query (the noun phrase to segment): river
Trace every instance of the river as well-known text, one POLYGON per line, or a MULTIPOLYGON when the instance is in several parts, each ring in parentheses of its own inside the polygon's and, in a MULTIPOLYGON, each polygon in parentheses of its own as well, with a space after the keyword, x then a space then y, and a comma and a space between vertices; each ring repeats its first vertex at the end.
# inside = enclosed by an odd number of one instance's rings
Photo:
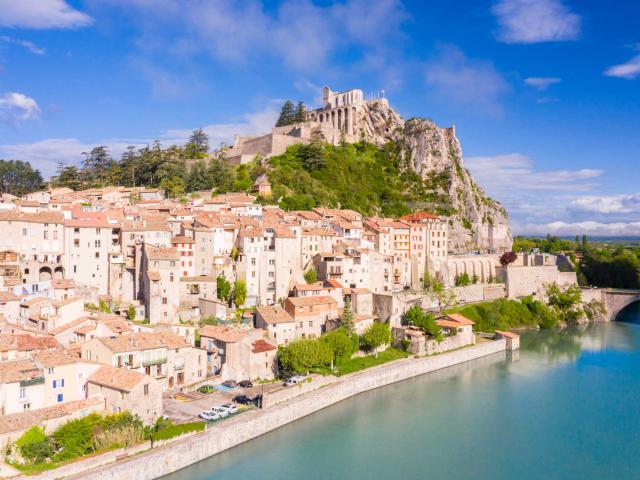
POLYGON ((509 355, 499 354, 362 394, 164 478, 168 480, 278 480, 347 479, 351 480, 396 479, 573 479, 640 478, 640 305, 623 312, 624 321, 570 328, 562 331, 527 332, 522 335, 520 352, 509 355))

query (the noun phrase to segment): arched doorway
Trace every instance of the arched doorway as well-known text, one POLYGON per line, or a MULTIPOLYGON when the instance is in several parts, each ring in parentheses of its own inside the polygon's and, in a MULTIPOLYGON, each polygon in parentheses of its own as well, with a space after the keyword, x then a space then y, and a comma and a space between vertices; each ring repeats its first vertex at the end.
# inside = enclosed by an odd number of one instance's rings
POLYGON ((44 281, 51 280, 52 278, 52 273, 51 268, 44 266, 46 267, 41 267, 39 271, 39 281, 44 281))
POLYGON ((64 277, 64 268, 60 266, 59 266, 54 269, 53 278, 56 279, 63 279, 64 277))

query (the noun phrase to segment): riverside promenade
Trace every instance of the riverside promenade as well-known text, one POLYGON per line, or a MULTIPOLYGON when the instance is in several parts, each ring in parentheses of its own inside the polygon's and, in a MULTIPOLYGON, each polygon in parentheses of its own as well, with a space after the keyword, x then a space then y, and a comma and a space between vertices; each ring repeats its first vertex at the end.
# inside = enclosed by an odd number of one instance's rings
POLYGON ((76 468, 64 471, 68 466, 28 478, 42 480, 51 480, 63 478, 100 480, 151 480, 174 472, 274 430, 280 427, 363 392, 385 386, 390 384, 501 352, 506 356, 507 342, 503 339, 481 343, 442 354, 427 357, 402 359, 341 377, 331 377, 331 381, 320 382, 316 388, 260 410, 253 410, 213 426, 203 432, 191 435, 149 451, 104 465, 98 457, 77 462, 76 468))

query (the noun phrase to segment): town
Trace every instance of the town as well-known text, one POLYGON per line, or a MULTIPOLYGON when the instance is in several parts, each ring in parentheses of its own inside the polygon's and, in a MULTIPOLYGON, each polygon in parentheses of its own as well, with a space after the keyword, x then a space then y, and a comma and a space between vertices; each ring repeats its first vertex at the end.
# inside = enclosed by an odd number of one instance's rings
MULTIPOLYGON (((387 372, 393 372, 394 359, 421 358, 478 347, 437 366, 427 363, 403 368, 401 375, 415 375, 495 352, 518 350, 518 334, 501 330, 478 332, 472 320, 450 308, 500 299, 544 298, 550 284, 563 290, 578 284, 568 256, 511 252, 511 239, 507 225, 479 225, 477 238, 465 252, 451 238, 451 218, 421 209, 398 217, 365 216, 351 209, 319 207, 307 210, 286 210, 264 201, 274 194, 266 172, 256 177, 250 190, 236 192, 196 191, 178 198, 159 188, 109 186, 79 190, 54 186, 18 197, 4 193, 0 205, 0 445, 13 465, 46 461, 53 453, 27 458, 27 449, 13 447, 32 432, 53 432, 90 415, 129 415, 138 423, 168 432, 189 433, 251 408, 267 408, 318 389, 348 373, 389 362, 387 372)), ((324 89, 324 105, 293 126, 278 127, 264 137, 237 139, 226 161, 238 164, 283 153, 279 146, 311 142, 318 132, 326 143, 340 143, 359 126, 364 130, 373 111, 381 104, 387 109, 386 99, 363 100, 361 90, 337 93, 324 89)))

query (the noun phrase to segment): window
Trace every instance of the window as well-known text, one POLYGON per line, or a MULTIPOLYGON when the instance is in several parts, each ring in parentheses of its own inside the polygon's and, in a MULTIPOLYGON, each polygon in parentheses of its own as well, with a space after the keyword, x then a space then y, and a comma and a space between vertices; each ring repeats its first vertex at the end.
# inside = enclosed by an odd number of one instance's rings
POLYGON ((148 395, 149 393, 149 385, 147 384, 145 384, 143 388, 144 390, 144 395, 148 395))
POLYGON ((53 235, 53 239, 56 240, 58 239, 58 231, 56 230, 54 230, 53 235))
POLYGON ((175 261, 170 261, 170 267, 175 267, 175 261))
POLYGON ((78 239, 74 239, 74 247, 78 248, 80 245, 80 240, 78 239))
POLYGON ((57 397, 57 401, 58 403, 63 402, 63 394, 58 394, 57 397))
POLYGON ((20 397, 18 397, 22 400, 26 399, 26 388, 22 387, 24 388, 20 388, 20 397))
POLYGON ((97 234, 95 235, 99 235, 101 234, 101 230, 100 228, 96 228, 95 233, 97 234))
POLYGON ((174 276, 173 272, 171 272, 169 278, 170 282, 173 282, 174 280, 174 276))
POLYGON ((95 252, 95 258, 99 258, 100 257, 100 253, 99 252, 95 252))
POLYGON ((162 300, 162 304, 165 305, 167 304, 167 297, 163 297, 162 300))
POLYGON ((22 234, 23 236, 27 236, 27 229, 25 228, 22 229, 22 234))
POLYGON ((95 240, 94 244, 95 248, 100 248, 101 246, 101 241, 99 240, 95 240))
POLYGON ((53 387, 54 389, 57 388, 57 380, 53 380, 53 387))
POLYGON ((45 230, 43 233, 43 239, 47 240, 48 238, 48 231, 45 230))

